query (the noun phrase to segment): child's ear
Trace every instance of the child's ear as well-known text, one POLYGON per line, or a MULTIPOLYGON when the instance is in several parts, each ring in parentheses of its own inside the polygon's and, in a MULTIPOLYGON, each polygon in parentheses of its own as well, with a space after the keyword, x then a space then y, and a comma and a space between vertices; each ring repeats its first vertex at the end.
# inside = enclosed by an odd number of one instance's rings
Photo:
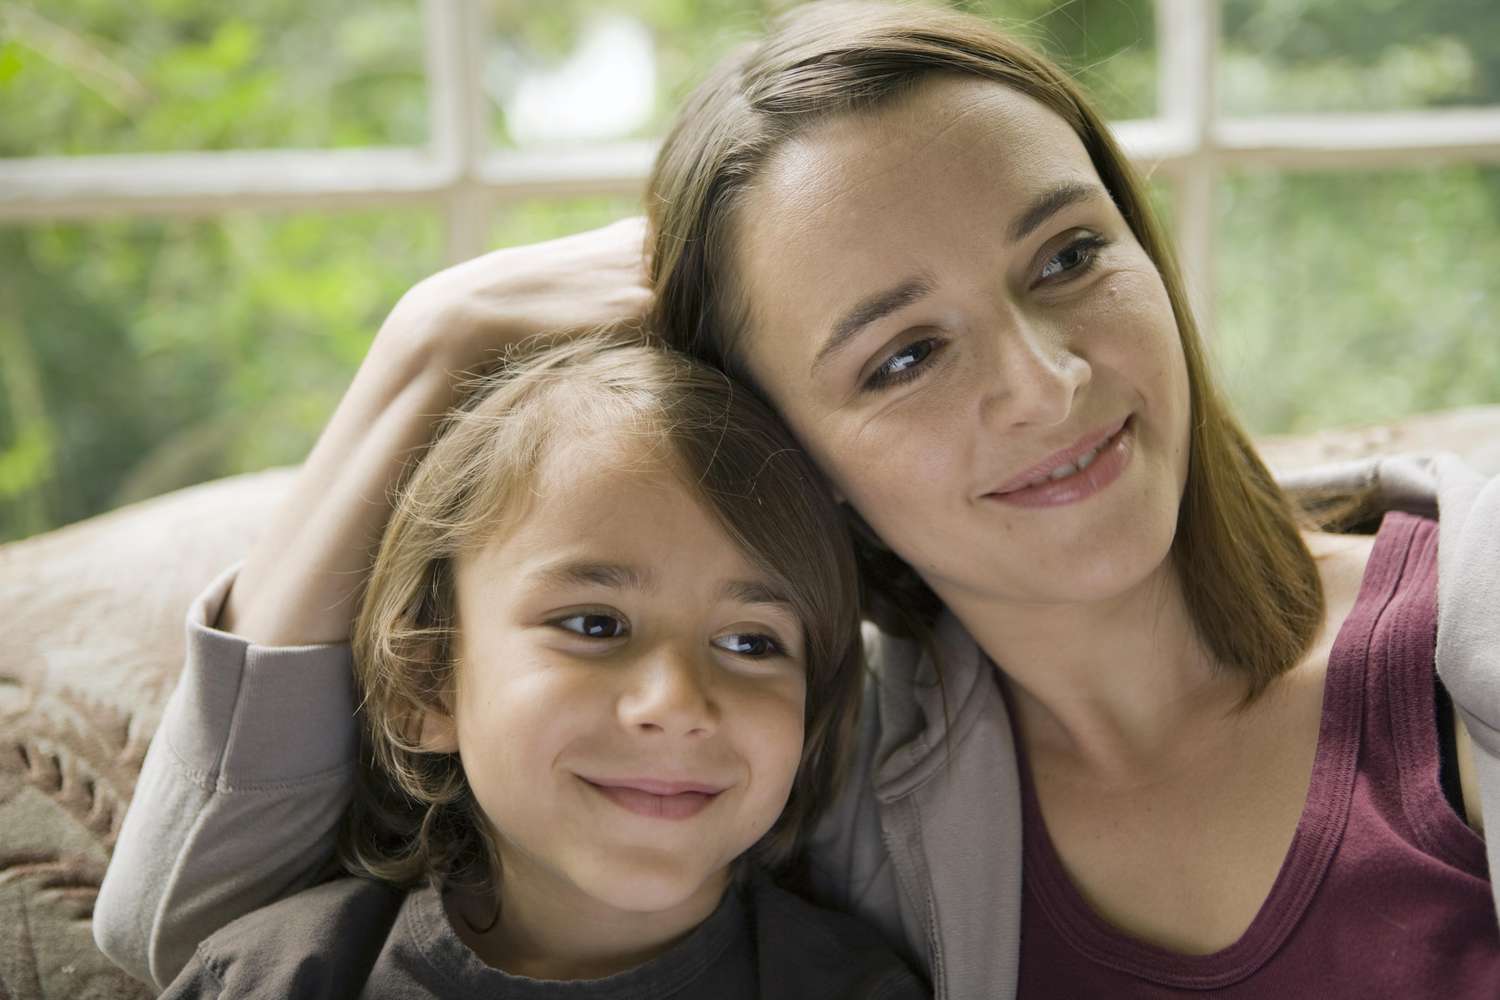
POLYGON ((436 753, 455 753, 458 749, 456 723, 451 715, 438 707, 426 707, 418 716, 418 728, 417 742, 419 749, 425 752, 436 753))

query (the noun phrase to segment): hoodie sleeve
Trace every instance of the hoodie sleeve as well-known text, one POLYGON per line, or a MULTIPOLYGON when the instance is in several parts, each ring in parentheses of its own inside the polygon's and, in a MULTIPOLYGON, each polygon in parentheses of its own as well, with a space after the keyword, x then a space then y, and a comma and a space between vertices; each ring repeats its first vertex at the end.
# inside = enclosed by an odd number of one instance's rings
POLYGON ((1500 479, 1476 475, 1455 458, 1439 464, 1439 610, 1437 656, 1438 671, 1464 721, 1472 741, 1474 763, 1496 908, 1500 907, 1500 799, 1500 479))
POLYGON ((897 872, 891 860, 875 786, 882 736, 880 697, 882 666, 893 656, 913 656, 914 648, 879 632, 871 623, 865 623, 863 636, 869 668, 865 681, 855 752, 838 794, 817 822, 808 843, 807 856, 811 893, 824 906, 856 915, 879 929, 888 944, 912 967, 927 971, 931 967, 926 948, 927 929, 909 926, 897 872))
POLYGON ((331 862, 339 820, 352 791, 358 746, 349 645, 265 647, 212 627, 239 567, 225 572, 195 600, 188 613, 185 665, 151 744, 98 897, 93 922, 95 941, 108 957, 135 976, 162 988, 188 963, 198 943, 232 920, 316 882, 331 862))

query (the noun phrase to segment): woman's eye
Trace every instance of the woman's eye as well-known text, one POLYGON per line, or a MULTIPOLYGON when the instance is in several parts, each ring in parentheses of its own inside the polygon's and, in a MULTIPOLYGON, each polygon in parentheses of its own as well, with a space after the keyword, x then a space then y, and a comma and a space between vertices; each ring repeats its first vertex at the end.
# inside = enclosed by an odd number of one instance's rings
POLYGON ((627 634, 628 629, 624 621, 611 615, 591 613, 571 616, 553 621, 551 624, 566 631, 588 638, 601 640, 618 638, 627 634))
POLYGON ((1108 242, 1104 237, 1092 234, 1081 238, 1066 246, 1046 262, 1038 278, 1044 281, 1072 273, 1080 273, 1089 269, 1097 259, 1099 252, 1108 242))
POLYGON ((785 654, 784 648, 773 638, 764 634, 744 633, 736 633, 717 638, 713 642, 720 648, 735 654, 752 658, 766 658, 785 654))
POLYGON ((910 343, 886 359, 865 382, 866 390, 882 388, 914 378, 924 364, 940 345, 936 338, 926 338, 910 343))

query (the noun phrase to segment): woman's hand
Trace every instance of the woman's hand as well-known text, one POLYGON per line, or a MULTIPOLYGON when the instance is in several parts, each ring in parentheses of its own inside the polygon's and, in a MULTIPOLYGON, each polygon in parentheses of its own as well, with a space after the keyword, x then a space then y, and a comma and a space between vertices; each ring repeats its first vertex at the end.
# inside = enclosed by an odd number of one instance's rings
POLYGON ((438 354, 451 370, 467 370, 483 363, 497 350, 537 335, 571 336, 595 330, 639 325, 651 306, 645 255, 646 220, 638 216, 590 231, 542 243, 498 250, 436 273, 413 287, 401 300, 380 332, 385 340, 415 339, 438 354))
POLYGON ((265 532, 248 556, 219 615, 218 627, 267 646, 348 641, 363 584, 391 510, 392 495, 406 466, 425 451, 443 415, 459 401, 461 382, 507 346, 538 335, 574 336, 598 329, 639 323, 649 307, 644 256, 644 220, 630 219, 593 231, 540 244, 496 251, 432 275, 407 292, 387 318, 350 386, 265 532))

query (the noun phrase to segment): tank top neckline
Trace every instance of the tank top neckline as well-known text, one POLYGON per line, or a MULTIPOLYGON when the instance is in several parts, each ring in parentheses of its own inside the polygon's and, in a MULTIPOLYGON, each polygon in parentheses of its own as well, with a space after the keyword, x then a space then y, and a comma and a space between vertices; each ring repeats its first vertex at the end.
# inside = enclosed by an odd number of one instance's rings
POLYGON ((1389 516, 1377 534, 1354 606, 1339 630, 1329 654, 1317 744, 1306 797, 1293 837, 1270 891, 1248 927, 1235 942, 1215 952, 1199 955, 1178 952, 1134 938, 1101 917, 1073 884, 1056 853, 1037 800, 1029 763, 1017 735, 1016 745, 1023 800, 1024 880, 1059 935, 1083 956, 1161 985, 1189 989, 1213 989, 1244 979, 1275 955, 1305 913, 1337 850, 1348 819, 1357 770, 1364 705, 1365 664, 1379 618, 1400 588, 1410 544, 1421 521, 1415 517, 1389 516))

